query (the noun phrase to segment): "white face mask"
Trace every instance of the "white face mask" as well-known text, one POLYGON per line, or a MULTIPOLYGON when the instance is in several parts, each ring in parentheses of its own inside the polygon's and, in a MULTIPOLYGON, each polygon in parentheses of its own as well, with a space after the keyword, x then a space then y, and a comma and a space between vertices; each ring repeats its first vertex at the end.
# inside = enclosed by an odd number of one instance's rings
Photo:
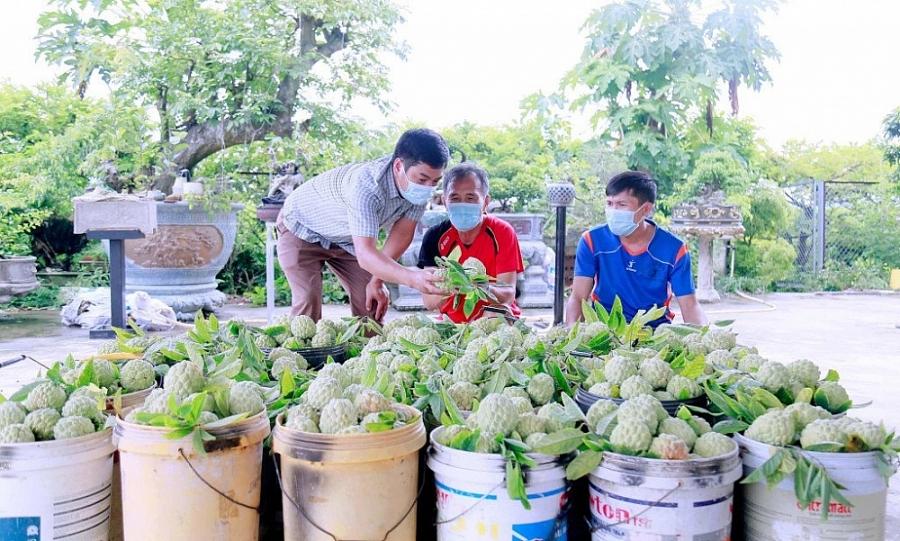
POLYGON ((406 178, 407 184, 406 188, 400 190, 401 196, 412 204, 417 206, 424 205, 430 200, 434 191, 434 187, 417 184, 411 181, 407 174, 405 169, 402 169, 403 173, 406 178))

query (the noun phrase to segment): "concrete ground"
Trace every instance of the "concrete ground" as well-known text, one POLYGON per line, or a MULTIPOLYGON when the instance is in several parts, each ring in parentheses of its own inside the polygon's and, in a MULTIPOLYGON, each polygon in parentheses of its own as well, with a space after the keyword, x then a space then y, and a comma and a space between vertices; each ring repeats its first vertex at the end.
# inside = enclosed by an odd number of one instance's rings
MULTIPOLYGON (((887 427, 900 427, 900 294, 772 294, 761 297, 764 304, 731 296, 719 304, 705 306, 711 320, 734 319, 733 329, 738 333, 740 343, 756 346, 764 357, 784 362, 805 358, 814 361, 825 371, 831 367, 840 373, 842 383, 857 403, 870 405, 850 411, 852 415, 877 422, 883 421, 887 427)), ((78 357, 95 351, 96 343, 88 339, 86 330, 61 327, 56 312, 29 312, 0 321, 0 361, 21 354, 26 354, 45 364, 64 358, 69 352, 78 357)), ((30 362, 25 361, 0 370, 0 393, 8 394, 35 376, 41 368, 30 362)), ((888 499, 888 539, 900 540, 900 480, 895 476, 888 499)), ((223 319, 238 318, 254 323, 266 324, 266 309, 240 305, 227 305, 222 312, 223 319)), ((542 326, 552 321, 551 310, 532 310, 525 313, 528 323, 542 326)), ((325 317, 349 315, 349 306, 326 306, 325 317)), ((403 314, 392 310, 387 317, 391 319, 403 314)), ((284 313, 287 308, 277 308, 276 314, 284 313)))

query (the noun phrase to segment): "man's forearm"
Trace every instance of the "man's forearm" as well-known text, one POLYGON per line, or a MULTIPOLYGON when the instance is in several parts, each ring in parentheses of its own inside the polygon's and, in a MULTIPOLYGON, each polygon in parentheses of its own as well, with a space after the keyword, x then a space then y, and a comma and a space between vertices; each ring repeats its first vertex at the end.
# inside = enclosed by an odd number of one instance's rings
POLYGON ((574 324, 582 318, 582 300, 580 299, 573 293, 566 304, 565 317, 565 324, 574 324))
POLYGON ((515 286, 499 284, 489 286, 489 292, 497 299, 500 304, 511 304, 515 299, 515 286))

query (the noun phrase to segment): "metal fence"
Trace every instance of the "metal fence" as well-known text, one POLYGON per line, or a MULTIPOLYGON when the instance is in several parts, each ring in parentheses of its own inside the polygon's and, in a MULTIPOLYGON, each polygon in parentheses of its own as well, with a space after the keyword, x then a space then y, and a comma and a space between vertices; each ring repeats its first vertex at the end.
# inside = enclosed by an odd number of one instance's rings
POLYGON ((829 182, 814 180, 807 180, 782 188, 787 201, 798 211, 794 221, 782 235, 795 248, 797 255, 795 267, 798 274, 819 272, 827 267, 840 265, 845 266, 853 265, 864 253, 866 239, 858 235, 843 234, 849 221, 861 211, 884 203, 873 189, 874 184, 865 182, 829 182))

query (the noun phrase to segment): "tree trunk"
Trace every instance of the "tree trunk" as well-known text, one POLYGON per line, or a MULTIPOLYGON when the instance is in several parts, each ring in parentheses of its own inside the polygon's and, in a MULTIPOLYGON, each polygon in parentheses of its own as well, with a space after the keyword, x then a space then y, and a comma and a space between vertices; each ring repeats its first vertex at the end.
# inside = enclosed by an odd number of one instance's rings
MULTIPOLYGON (((297 22, 297 27, 300 31, 300 44, 299 51, 295 58, 296 68, 290 70, 280 81, 276 98, 280 105, 279 110, 274 119, 268 122, 237 124, 228 119, 190 125, 182 141, 184 147, 170 159, 171 167, 163 171, 154 178, 153 188, 169 193, 178 172, 183 169, 191 170, 204 159, 217 152, 229 147, 259 141, 272 134, 282 137, 292 137, 295 128, 293 120, 294 110, 301 83, 301 76, 309 71, 320 59, 329 57, 346 46, 346 35, 338 29, 324 29, 325 43, 316 43, 316 34, 324 25, 323 21, 302 15, 297 22)), ((306 131, 308 120, 295 127, 302 131, 306 131)))

